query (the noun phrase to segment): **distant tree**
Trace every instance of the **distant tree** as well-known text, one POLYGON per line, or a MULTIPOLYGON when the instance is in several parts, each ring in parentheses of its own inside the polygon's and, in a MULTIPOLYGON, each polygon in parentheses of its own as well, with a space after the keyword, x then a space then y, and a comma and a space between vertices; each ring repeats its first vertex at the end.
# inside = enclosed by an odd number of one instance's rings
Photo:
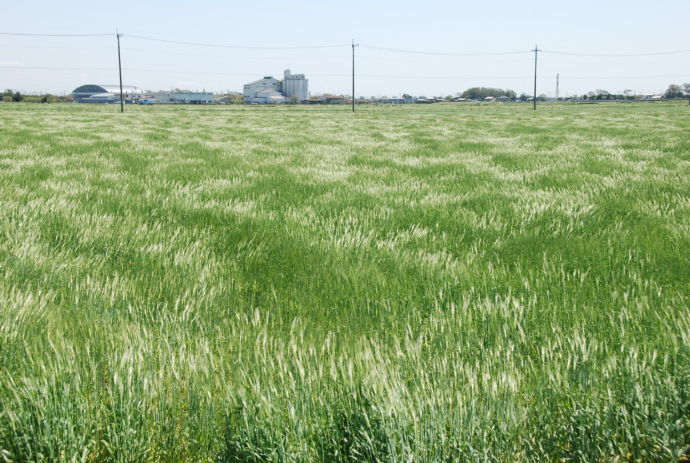
POLYGON ((686 96, 690 96, 690 83, 684 83, 683 86, 683 92, 686 96))
POLYGON ((511 96, 506 93, 510 92, 513 94, 515 93, 509 89, 508 91, 498 88, 473 87, 464 91, 462 94, 462 98, 481 100, 489 96, 496 98, 503 96, 511 96))
POLYGON ((539 101, 545 101, 547 100, 547 96, 544 94, 540 94, 537 99, 539 101))
POLYGON ((505 91, 504 96, 508 97, 509 98, 513 101, 514 101, 517 99, 517 95, 515 91, 508 89, 506 90, 505 91))
POLYGON ((665 98, 682 98, 683 96, 683 92, 680 85, 672 84, 670 84, 664 95, 665 98))
POLYGON ((609 92, 606 90, 601 89, 597 89, 594 93, 594 99, 599 100, 608 100, 609 98, 609 92))
POLYGON ((299 102, 299 98, 297 96, 293 95, 290 99, 290 104, 298 104, 299 102))
POLYGON ((412 95, 405 93, 402 96, 403 99, 411 99, 413 98, 412 95))
POLYGON ((15 92, 14 93, 11 97, 13 102, 21 102, 24 98, 24 97, 19 91, 15 92))
POLYGON ((9 90, 7 90, 0 92, 0 101, 5 102, 11 102, 11 90, 7 89, 9 90))
POLYGON ((524 92, 520 94, 519 99, 520 101, 524 102, 528 100, 529 98, 528 94, 527 96, 524 92))

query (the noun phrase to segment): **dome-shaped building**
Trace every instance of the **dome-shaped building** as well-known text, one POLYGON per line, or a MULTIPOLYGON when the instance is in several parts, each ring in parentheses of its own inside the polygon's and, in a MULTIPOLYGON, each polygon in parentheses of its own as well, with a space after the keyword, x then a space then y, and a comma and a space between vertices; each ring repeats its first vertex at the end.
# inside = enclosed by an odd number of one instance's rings
MULTIPOLYGON (((81 103, 116 103, 120 101, 120 89, 119 85, 103 85, 87 84, 79 87, 73 90, 74 101, 81 103)), ((125 100, 129 102, 135 97, 144 94, 144 91, 135 86, 123 85, 122 90, 125 100)))

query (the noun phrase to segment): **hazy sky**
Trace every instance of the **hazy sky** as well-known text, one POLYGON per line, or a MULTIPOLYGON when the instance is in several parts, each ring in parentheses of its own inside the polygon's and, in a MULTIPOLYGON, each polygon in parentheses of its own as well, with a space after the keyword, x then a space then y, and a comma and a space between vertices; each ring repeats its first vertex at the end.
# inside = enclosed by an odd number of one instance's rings
MULTIPOLYGON (((3 3, 1 32, 70 34, 77 33, 113 33, 112 37, 61 38, 0 36, 0 87, 31 91, 68 92, 84 83, 117 83, 116 27, 121 31, 124 83, 148 89, 184 88, 241 91, 243 84, 266 75, 281 76, 285 68, 308 75, 311 93, 350 93, 351 38, 364 46, 357 48, 357 95, 391 96, 406 93, 425 96, 454 94, 472 86, 495 86, 531 93, 534 55, 527 52, 537 44, 544 50, 578 53, 620 54, 690 50, 690 0, 634 1, 581 0, 577 2, 541 1, 359 1, 260 0, 247 2, 122 1, 118 2, 25 0, 3 3), (252 50, 188 46, 141 40, 127 34, 175 40, 250 46, 303 46, 343 44, 337 48, 288 50, 252 50), (445 53, 526 51, 517 55, 461 56, 406 54, 367 48, 363 45, 445 53)), ((631 57, 598 57, 544 53, 539 56, 539 93, 555 94, 555 74, 560 73, 560 95, 599 89, 651 93, 665 90, 670 83, 690 82, 690 53, 631 57)))

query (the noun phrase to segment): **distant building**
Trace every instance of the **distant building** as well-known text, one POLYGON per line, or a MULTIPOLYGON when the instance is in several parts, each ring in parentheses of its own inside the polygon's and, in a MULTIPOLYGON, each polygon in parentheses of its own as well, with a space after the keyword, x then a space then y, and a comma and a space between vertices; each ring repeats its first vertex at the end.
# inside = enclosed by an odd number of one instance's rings
POLYGON ((308 79, 305 78, 304 74, 291 74, 291 71, 288 69, 284 71, 283 90, 283 94, 287 99, 291 99, 294 97, 300 102, 309 98, 308 83, 308 79))
POLYGON ((312 97, 302 101, 303 104, 343 104, 345 101, 345 97, 341 96, 331 95, 322 95, 320 96, 312 97))
POLYGON ((392 97, 390 98, 386 97, 375 99, 374 103, 379 104, 410 104, 416 102, 416 99, 412 98, 408 98, 392 97))
POLYGON ((253 102, 257 103, 272 104, 280 104, 284 103, 286 99, 284 95, 278 91, 271 89, 265 89, 256 93, 255 97, 253 102))
POLYGON ((272 76, 266 76, 259 80, 244 85, 243 92, 245 104, 278 104, 293 100, 299 102, 308 99, 309 95, 308 90, 308 81, 303 74, 291 74, 290 70, 285 70, 283 81, 276 79, 272 76))
POLYGON ((268 103, 265 97, 273 93, 282 95, 282 82, 272 76, 265 76, 261 79, 244 85, 243 92, 245 104, 258 103, 268 103), (267 89, 270 92, 265 92, 267 89), (264 91, 262 95, 259 94, 264 91))
MULTIPOLYGON (((75 102, 82 103, 120 103, 120 85, 103 85, 87 84, 79 87, 72 91, 75 102)), ((123 85, 122 92, 124 96, 124 100, 129 103, 145 93, 144 91, 135 86, 123 85)))
POLYGON ((207 92, 167 91, 163 91, 161 92, 155 92, 150 95, 153 100, 158 104, 214 104, 214 98, 213 93, 207 92))

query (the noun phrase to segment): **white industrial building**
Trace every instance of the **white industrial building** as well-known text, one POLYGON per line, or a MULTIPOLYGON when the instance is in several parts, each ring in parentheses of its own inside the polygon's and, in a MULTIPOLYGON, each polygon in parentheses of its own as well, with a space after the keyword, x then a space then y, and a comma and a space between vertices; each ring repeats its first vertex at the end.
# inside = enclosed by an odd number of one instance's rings
POLYGON ((291 74, 291 70, 284 70, 284 81, 277 80, 272 76, 266 76, 259 80, 244 85, 244 100, 245 104, 280 104, 286 101, 293 101, 300 102, 309 98, 308 86, 308 81, 303 74, 291 74))
POLYGON ((299 102, 309 98, 308 83, 308 79, 306 79, 304 74, 292 74, 289 69, 284 71, 283 90, 284 96, 289 99, 296 97, 299 102))
POLYGON ((152 93, 150 96, 156 104, 213 104, 214 100, 213 93, 207 92, 166 91, 152 93))

